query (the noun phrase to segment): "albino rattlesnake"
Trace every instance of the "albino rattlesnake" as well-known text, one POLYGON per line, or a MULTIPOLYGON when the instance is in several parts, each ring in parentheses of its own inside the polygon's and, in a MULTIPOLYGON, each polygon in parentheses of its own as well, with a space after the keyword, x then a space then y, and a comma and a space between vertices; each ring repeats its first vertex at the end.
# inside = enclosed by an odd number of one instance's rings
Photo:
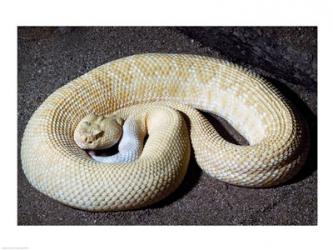
MULTIPOLYGON (((186 172, 190 153, 189 133, 197 162, 202 169, 212 176, 232 184, 253 187, 266 187, 279 184, 289 179, 297 173, 306 158, 308 148, 307 127, 282 96, 268 83, 258 76, 240 67, 225 61, 201 56, 173 54, 144 54, 119 59, 98 67, 57 90, 44 101, 31 118, 26 128, 22 142, 21 158, 24 172, 31 184, 45 194, 61 202, 74 207, 90 210, 119 210, 139 208, 161 200, 175 190, 181 182, 186 172), (85 133, 92 135, 85 141, 104 138, 109 146, 118 129, 108 131, 107 127, 111 124, 121 130, 122 121, 132 116, 144 114, 142 121, 147 127, 149 137, 138 159, 127 163, 103 163, 95 161, 76 145, 74 139, 75 129, 83 118, 92 113, 104 116, 105 126, 99 121, 98 132, 88 122, 85 133), (250 146, 241 146, 230 143, 221 138, 209 122, 194 108, 207 111, 222 116, 248 140, 250 146), (190 128, 186 126, 181 114, 175 110, 180 110, 189 118, 190 128), (158 102, 151 104, 142 104, 149 102, 158 102)), ((100 119, 90 116, 90 121, 100 119)))

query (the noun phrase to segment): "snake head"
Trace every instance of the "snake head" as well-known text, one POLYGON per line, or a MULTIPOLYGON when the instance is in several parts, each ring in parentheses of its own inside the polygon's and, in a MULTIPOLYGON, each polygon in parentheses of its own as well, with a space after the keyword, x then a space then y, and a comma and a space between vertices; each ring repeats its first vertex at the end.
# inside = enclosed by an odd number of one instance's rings
POLYGON ((89 114, 82 119, 77 126, 74 132, 74 140, 79 147, 83 149, 87 149, 94 150, 103 149, 111 147, 118 142, 122 134, 122 129, 123 121, 120 117, 114 116, 105 116, 101 115, 89 114))

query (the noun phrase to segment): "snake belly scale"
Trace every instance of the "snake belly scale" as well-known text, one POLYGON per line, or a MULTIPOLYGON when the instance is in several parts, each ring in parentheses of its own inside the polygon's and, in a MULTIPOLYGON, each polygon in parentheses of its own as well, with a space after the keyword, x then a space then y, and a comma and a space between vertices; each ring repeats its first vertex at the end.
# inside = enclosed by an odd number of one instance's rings
POLYGON ((96 68, 65 85, 49 96, 35 112, 28 123, 22 140, 21 155, 23 170, 30 183, 41 192, 63 203, 77 208, 95 211, 109 211, 135 209, 147 206, 164 198, 175 190, 181 183, 186 173, 192 145, 197 163, 209 175, 231 184, 250 187, 269 187, 285 182, 294 176, 305 162, 309 146, 307 126, 301 117, 272 85, 259 76, 243 68, 223 60, 200 56, 179 54, 142 54, 119 59, 105 64, 96 68), (149 137, 139 158, 133 161, 124 163, 106 163, 96 162, 74 142, 74 132, 77 125, 87 114, 107 115, 116 112, 125 120, 132 114, 145 113, 150 122, 147 126, 149 137), (224 140, 197 109, 213 113, 223 117, 250 142, 247 146, 236 145, 224 140), (189 126, 184 122, 183 115, 189 118, 189 126))

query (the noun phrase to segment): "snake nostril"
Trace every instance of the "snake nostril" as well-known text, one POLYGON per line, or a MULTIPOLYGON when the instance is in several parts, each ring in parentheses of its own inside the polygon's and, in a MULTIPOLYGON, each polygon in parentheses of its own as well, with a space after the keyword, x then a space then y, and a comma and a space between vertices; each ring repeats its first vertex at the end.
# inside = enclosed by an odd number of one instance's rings
POLYGON ((90 137, 85 136, 83 139, 84 143, 90 144, 94 142, 93 141, 90 137))

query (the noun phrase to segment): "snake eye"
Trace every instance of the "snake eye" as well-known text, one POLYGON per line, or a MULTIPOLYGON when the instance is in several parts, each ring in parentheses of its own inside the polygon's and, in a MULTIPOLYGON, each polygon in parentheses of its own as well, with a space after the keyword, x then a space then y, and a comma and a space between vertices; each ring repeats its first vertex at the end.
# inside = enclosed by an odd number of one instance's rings
POLYGON ((103 136, 104 132, 104 131, 97 129, 99 130, 94 130, 92 133, 92 134, 94 137, 96 139, 102 136, 103 136))

